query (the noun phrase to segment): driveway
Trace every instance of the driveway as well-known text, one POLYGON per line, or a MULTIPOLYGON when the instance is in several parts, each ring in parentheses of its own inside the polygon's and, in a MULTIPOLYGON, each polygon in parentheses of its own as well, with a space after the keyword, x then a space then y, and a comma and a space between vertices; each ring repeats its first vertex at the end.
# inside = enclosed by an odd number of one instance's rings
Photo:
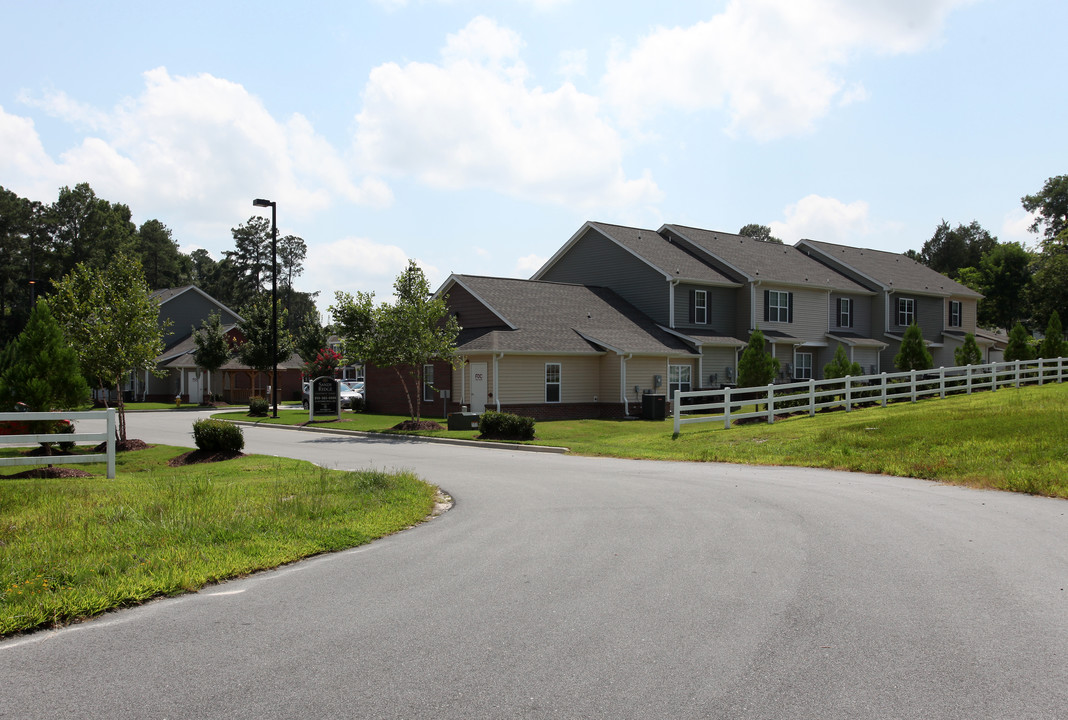
MULTIPOLYGON (((948 487, 921 481, 816 470, 614 460, 447 446, 385 438, 357 438, 246 427, 246 450, 308 459, 333 468, 411 468, 455 497, 455 508, 429 523, 351 551, 321 557, 71 627, 0 643, 0 718, 45 718, 1059 718, 1068 706, 1068 508, 1064 501, 948 487)), ((130 435, 147 441, 191 445, 191 414, 150 413, 130 416, 130 435)))

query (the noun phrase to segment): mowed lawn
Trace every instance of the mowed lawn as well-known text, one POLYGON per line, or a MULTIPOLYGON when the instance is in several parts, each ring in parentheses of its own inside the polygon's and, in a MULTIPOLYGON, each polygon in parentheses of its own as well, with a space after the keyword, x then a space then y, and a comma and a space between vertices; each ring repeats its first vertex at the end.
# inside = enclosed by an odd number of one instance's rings
MULTIPOLYGON (((577 454, 644 459, 807 466, 914 477, 950 483, 1068 498, 1068 383, 1015 388, 892 404, 888 406, 794 416, 771 425, 758 421, 724 430, 721 423, 684 425, 678 437, 673 437, 673 421, 613 421, 599 420, 538 422, 534 444, 562 446, 577 454)), ((405 417, 344 413, 341 421, 323 422, 317 426, 376 432, 396 432, 389 429, 405 417)), ((307 424, 307 411, 288 410, 272 423, 307 424)), ((468 439, 478 438, 477 430, 428 432, 419 434, 468 439)), ((231 419, 250 419, 240 415, 231 415, 231 419)))
POLYGON ((251 455, 215 463, 171 467, 166 463, 187 449, 158 446, 117 455, 117 479, 107 481, 103 465, 81 465, 94 475, 89 478, 31 479, 9 477, 27 467, 0 467, 0 636, 73 621, 159 596, 194 591, 209 583, 277 566, 312 555, 354 547, 421 522, 434 509, 436 489, 408 473, 345 472, 320 468, 307 462, 251 455))

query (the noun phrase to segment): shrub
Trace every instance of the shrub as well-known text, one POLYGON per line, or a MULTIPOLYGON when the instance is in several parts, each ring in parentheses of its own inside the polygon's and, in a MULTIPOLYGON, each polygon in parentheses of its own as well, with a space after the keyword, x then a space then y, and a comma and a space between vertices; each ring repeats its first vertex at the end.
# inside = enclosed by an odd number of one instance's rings
POLYGON ((249 411, 248 415, 254 417, 263 417, 267 416, 270 408, 270 403, 266 398, 258 396, 249 397, 249 411))
POLYGON ((195 444, 199 450, 210 452, 240 452, 244 446, 243 430, 238 426, 229 422, 211 419, 203 419, 193 422, 193 431, 195 444))
POLYGON ((533 418, 520 416, 509 413, 501 413, 493 411, 486 411, 480 416, 479 427, 480 434, 485 437, 514 440, 529 440, 534 439, 534 430, 535 422, 533 418))

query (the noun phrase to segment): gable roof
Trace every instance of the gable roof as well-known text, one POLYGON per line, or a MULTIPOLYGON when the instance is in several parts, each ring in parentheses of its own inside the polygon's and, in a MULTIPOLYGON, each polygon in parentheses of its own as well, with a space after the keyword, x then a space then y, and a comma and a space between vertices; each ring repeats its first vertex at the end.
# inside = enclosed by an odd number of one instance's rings
POLYGON ((239 321, 244 320, 241 316, 213 297, 194 285, 181 286, 183 287, 161 289, 154 291, 150 294, 150 298, 156 301, 161 307, 167 303, 187 293, 193 293, 198 294, 213 304, 235 317, 239 321))
POLYGON ((503 352, 533 354, 600 354, 606 350, 645 355, 695 355, 695 350, 682 339, 665 330, 609 289, 574 284, 467 275, 452 275, 437 293, 442 294, 455 285, 463 288, 501 319, 501 324, 489 327, 463 328, 458 341, 458 349, 461 353, 484 352, 503 352))
POLYGON ((740 235, 665 223, 660 232, 669 238, 675 236, 707 254, 713 262, 721 263, 730 271, 751 282, 771 282, 856 293, 871 294, 871 290, 808 256, 793 246, 764 242, 740 235))
POLYGON ((838 263, 859 273, 875 287, 885 290, 910 292, 943 296, 962 296, 980 299, 981 294, 914 260, 903 254, 841 245, 805 239, 798 242, 797 247, 821 256, 832 262, 838 263))

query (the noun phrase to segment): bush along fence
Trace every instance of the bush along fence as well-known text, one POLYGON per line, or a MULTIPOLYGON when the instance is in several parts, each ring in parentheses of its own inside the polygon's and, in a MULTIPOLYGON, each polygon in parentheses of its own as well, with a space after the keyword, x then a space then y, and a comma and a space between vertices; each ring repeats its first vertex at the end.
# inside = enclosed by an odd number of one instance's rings
MULTIPOLYGON (((71 433, 60 432, 29 434, 0 434, 0 444, 22 446, 48 442, 53 443, 106 442, 106 452, 102 454, 58 455, 25 457, 0 458, 0 466, 35 465, 59 465, 102 462, 107 461, 107 479, 114 479, 116 471, 116 408, 108 408, 106 412, 106 428, 103 432, 89 433, 75 431, 71 433)), ((50 421, 54 423, 66 420, 76 420, 101 419, 101 414, 98 410, 85 412, 24 412, 0 413, 0 425, 10 424, 16 426, 35 421, 50 421)))
POLYGON ((981 390, 995 391, 1006 386, 1039 385, 1049 382, 1063 382, 1068 370, 1068 358, 1005 362, 819 380, 809 380, 763 387, 728 388, 715 391, 701 390, 675 393, 673 405, 674 434, 680 433, 682 424, 720 422, 728 430, 735 421, 751 418, 765 418, 770 425, 778 414, 806 411, 811 417, 818 409, 843 408, 848 412, 855 408, 904 401, 914 402, 923 397, 969 394, 981 390), (757 410, 741 413, 743 405, 755 405, 757 410))

